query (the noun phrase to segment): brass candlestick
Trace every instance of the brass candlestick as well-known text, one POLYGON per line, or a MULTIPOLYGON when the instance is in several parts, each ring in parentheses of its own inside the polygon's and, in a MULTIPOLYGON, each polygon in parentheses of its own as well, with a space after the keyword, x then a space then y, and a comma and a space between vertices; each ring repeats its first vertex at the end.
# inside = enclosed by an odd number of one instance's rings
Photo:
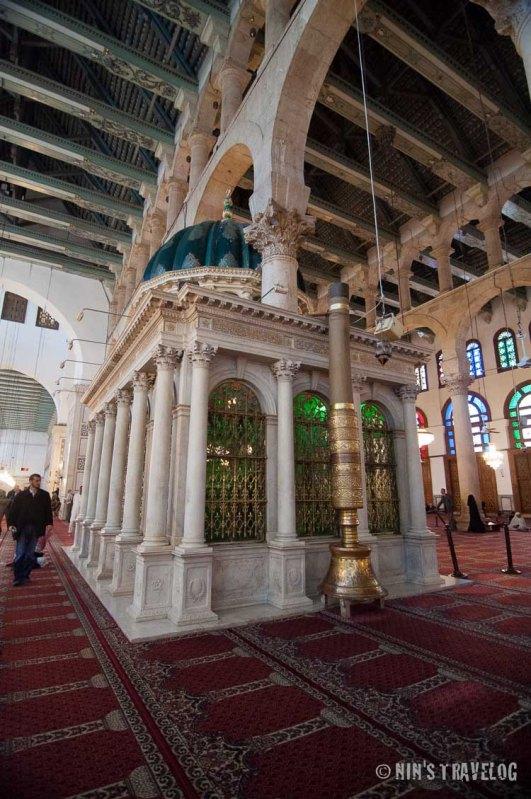
POLYGON ((331 406, 329 421, 329 433, 331 457, 332 503, 338 512, 342 543, 330 545, 331 559, 328 572, 321 586, 327 604, 339 600, 341 616, 349 617, 351 604, 371 602, 378 599, 382 606, 387 592, 379 583, 373 571, 370 557, 371 547, 359 542, 357 530, 358 524, 357 508, 364 506, 361 481, 360 434, 358 412, 353 403, 350 363, 349 291, 347 284, 338 282, 331 284, 329 292, 329 373, 331 406))

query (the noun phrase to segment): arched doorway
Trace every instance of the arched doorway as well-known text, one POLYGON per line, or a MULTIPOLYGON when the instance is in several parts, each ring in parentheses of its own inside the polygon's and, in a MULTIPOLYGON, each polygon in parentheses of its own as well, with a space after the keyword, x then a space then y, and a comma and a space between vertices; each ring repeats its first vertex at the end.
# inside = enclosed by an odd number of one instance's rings
POLYGON ((255 541, 264 541, 266 526, 266 440, 265 419, 257 397, 250 387, 238 380, 226 380, 214 389, 209 398, 205 519, 205 536, 208 543, 255 541))
MULTIPOLYGON (((429 456, 429 447, 427 445, 419 447, 419 451, 421 463, 423 480, 425 502, 428 506, 433 504, 433 493, 431 473, 431 468, 429 456)), ((427 416, 421 409, 416 407, 417 428, 428 428, 428 423, 427 416)))
POLYGON ((531 513, 531 381, 518 385, 509 395, 505 403, 505 416, 510 422, 509 458, 515 507, 520 511, 526 513, 531 513))
POLYGON ((363 439, 365 462, 368 520, 369 531, 373 534, 398 533, 400 529, 398 488, 397 487, 393 435, 382 408, 374 401, 362 403, 361 410, 363 439))
MULTIPOLYGON (((481 395, 469 391, 468 398, 468 407, 479 477, 481 494, 480 501, 485 503, 485 509, 489 512, 497 512, 499 503, 498 499, 496 478, 494 470, 487 465, 482 455, 490 443, 490 436, 486 426, 491 417, 490 410, 486 401, 481 395)), ((450 398, 445 404, 442 411, 445 433, 447 454, 445 458, 446 479, 454 502, 455 511, 460 511, 460 495, 453 422, 453 406, 450 398)))
POLYGON ((335 511, 331 504, 331 476, 328 425, 329 407, 325 398, 313 392, 305 391, 294 397, 295 482, 296 486, 296 511, 297 533, 299 537, 320 536, 330 536, 339 534, 335 511))

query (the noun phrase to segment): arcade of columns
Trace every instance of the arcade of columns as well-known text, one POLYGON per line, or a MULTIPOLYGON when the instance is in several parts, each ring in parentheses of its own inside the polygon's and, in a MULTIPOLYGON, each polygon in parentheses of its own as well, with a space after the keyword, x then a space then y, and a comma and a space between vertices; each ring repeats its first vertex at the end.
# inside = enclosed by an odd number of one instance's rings
MULTIPOLYGON (((124 254, 124 265, 111 305, 109 350, 125 328, 125 320, 113 323, 133 302, 147 262, 167 237, 188 224, 220 216, 222 198, 254 165, 254 192, 250 200, 253 222, 247 229, 247 238, 262 254, 262 295, 268 304, 288 312, 297 311, 296 274, 299 238, 311 230, 312 220, 305 215, 309 192, 303 181, 304 148, 309 120, 327 68, 353 19, 353 2, 332 3, 306 0, 303 19, 290 19, 291 2, 266 2, 266 50, 254 84, 245 93, 250 77, 247 67, 251 48, 250 28, 261 22, 245 2, 233 27, 225 55, 214 68, 212 80, 195 101, 184 108, 174 150, 160 153, 162 164, 157 192, 146 196, 143 224, 134 231, 133 247, 124 254), (221 104, 220 137, 212 136, 217 105, 221 104), (326 36, 321 32, 326 17, 326 36)), ((137 372, 131 389, 119 389, 115 403, 107 404, 90 423, 84 478, 85 487, 74 548, 94 566, 100 578, 111 577, 114 594, 132 591, 133 552, 165 552, 170 546, 167 535, 168 482, 161 478, 171 468, 172 414, 190 414, 186 472, 195 477, 187 482, 181 551, 203 546, 204 486, 209 363, 215 352, 204 347, 185 353, 192 366, 192 397, 189 408, 173 407, 173 372, 182 353, 161 349, 155 357, 157 387, 152 415, 154 450, 144 459, 148 396, 153 376, 137 372), (144 534, 139 533, 141 513, 144 519, 144 534), (130 409, 131 428, 126 427, 130 409)), ((459 289, 452 290, 451 244, 457 228, 478 218, 490 271, 476 282, 487 287, 483 294, 485 303, 494 294, 493 275, 504 276, 504 255, 499 234, 502 205, 531 181, 526 159, 514 150, 495 163, 488 185, 463 185, 440 203, 439 215, 413 219, 401 228, 398 263, 393 245, 383 249, 383 271, 399 281, 402 310, 408 315, 407 330, 433 325, 411 308, 410 282, 412 261, 421 251, 436 259, 440 293, 429 313, 434 316, 459 289)), ((444 333, 443 353, 446 379, 453 404, 457 462, 462 490, 479 495, 479 483, 467 405, 469 378, 463 337, 457 320, 434 331, 444 333)), ((278 423, 287 426, 278 437, 278 460, 285 490, 278 492, 279 533, 295 542, 293 497, 290 493, 293 457, 289 377, 282 368, 278 374, 278 423)), ((501 3, 479 0, 495 16, 500 31, 512 36, 530 77, 531 53, 527 45, 531 14, 521 2, 501 3), (504 10, 503 21, 497 18, 500 4, 504 10)), ((368 328, 374 327, 377 284, 376 254, 373 247, 366 262, 342 268, 341 278, 364 293, 368 328)), ((413 388, 402 389, 408 458, 416 464, 418 457, 413 388)), ((413 530, 425 530, 421 474, 409 486, 413 530)), ((518 284, 529 285, 529 262, 523 258, 518 284)), ((318 297, 314 311, 324 311, 318 297)), ((137 604, 136 617, 141 618, 141 602, 137 604)))

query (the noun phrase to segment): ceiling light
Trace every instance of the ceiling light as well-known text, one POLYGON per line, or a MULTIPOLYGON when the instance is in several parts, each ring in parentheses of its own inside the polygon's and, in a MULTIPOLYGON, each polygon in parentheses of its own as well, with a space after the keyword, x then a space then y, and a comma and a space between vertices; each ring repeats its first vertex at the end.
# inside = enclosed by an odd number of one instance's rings
POLYGON ((435 437, 433 433, 427 428, 418 428, 417 432, 418 438, 419 447, 427 446, 433 442, 435 437))
POLYGON ((503 462, 503 457, 502 453, 497 450, 496 445, 491 443, 488 447, 483 453, 483 457, 486 464, 493 469, 496 470, 502 466, 503 462))
POLYGON ((3 466, 0 470, 0 483, 7 484, 10 489, 14 487, 16 483, 14 479, 3 466))

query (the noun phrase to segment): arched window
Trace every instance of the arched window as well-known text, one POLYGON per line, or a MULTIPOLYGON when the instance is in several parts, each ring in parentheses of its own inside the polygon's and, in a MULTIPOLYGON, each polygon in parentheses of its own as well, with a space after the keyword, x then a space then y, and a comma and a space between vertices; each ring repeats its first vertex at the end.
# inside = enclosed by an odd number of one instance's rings
POLYGON ((443 368, 443 359, 442 350, 439 350, 436 354, 435 358, 436 360, 436 366, 438 378, 438 383, 440 388, 445 387, 445 378, 443 368))
POLYGON ((426 364, 420 364, 415 367, 415 374, 417 387, 419 392, 428 391, 428 383, 427 368, 426 364))
POLYGON ((207 467, 205 521, 205 535, 208 543, 222 542, 259 541, 264 539, 266 526, 266 452, 265 419, 256 396, 248 386, 238 380, 227 380, 219 385, 210 395, 209 403, 207 443, 207 467))
POLYGON ((470 367, 470 376, 473 378, 478 378, 484 376, 485 373, 483 359, 481 346, 479 341, 475 340, 471 340, 467 343, 466 352, 470 367))
POLYGON ((517 386, 511 394, 510 394, 506 403, 506 414, 509 418, 512 432, 514 447, 518 449, 523 449, 527 447, 531 447, 531 382, 517 386))
POLYGON ((366 479, 368 523, 370 532, 374 534, 397 533, 400 529, 399 506, 395 464, 393 436, 382 410, 375 402, 362 403, 361 410, 366 479))
MULTIPOLYGON (((420 408, 416 408, 417 428, 428 428, 428 423, 427 418, 424 412, 420 408)), ((425 461, 429 459, 429 450, 428 445, 419 447, 421 461, 425 461)))
POLYGON ((494 336, 494 342, 495 352, 498 369, 500 371, 512 368, 517 366, 517 355, 516 340, 513 331, 505 327, 494 336))
POLYGON ((296 529, 299 537, 322 535, 337 535, 338 531, 335 511, 331 503, 331 476, 328 425, 329 407, 327 401, 319 395, 305 390, 294 398, 295 479, 296 489, 296 529))
MULTIPOLYGON (((484 399, 479 395, 472 392, 468 394, 468 407, 472 430, 475 452, 483 452, 490 442, 490 437, 488 432, 484 429, 486 424, 490 419, 490 411, 484 399)), ((456 455, 453 421, 453 406, 451 400, 448 400, 443 409, 443 418, 445 429, 447 453, 450 455, 456 455)))

